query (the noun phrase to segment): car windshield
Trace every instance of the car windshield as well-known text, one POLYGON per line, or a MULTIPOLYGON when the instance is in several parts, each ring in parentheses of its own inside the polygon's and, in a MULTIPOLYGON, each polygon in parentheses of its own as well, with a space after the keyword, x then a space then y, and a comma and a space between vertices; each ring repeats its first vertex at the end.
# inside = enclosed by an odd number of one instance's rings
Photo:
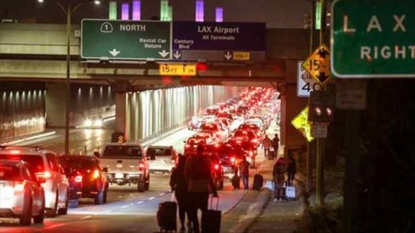
POLYGON ((19 170, 20 169, 15 166, 5 165, 0 165, 0 180, 19 180, 21 179, 19 170))
POLYGON ((135 157, 139 158, 143 157, 142 153, 141 152, 140 147, 136 146, 122 146, 116 145, 112 146, 110 145, 105 148, 103 153, 103 157, 135 157))
POLYGON ((172 152, 170 148, 163 148, 151 147, 147 149, 147 155, 148 155, 152 154, 150 155, 161 156, 171 156, 172 154, 172 152))
POLYGON ((28 163, 30 166, 33 172, 35 173, 44 171, 44 164, 42 156, 38 155, 34 155, 16 154, 2 154, 0 157, 2 159, 18 160, 22 160, 28 163))

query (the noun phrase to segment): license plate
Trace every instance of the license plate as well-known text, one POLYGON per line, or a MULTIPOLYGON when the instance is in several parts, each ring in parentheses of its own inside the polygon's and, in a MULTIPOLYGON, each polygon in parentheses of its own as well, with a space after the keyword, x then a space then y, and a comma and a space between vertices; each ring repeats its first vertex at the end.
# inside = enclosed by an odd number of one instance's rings
POLYGON ((124 177, 123 173, 116 173, 115 176, 115 178, 123 178, 124 177))

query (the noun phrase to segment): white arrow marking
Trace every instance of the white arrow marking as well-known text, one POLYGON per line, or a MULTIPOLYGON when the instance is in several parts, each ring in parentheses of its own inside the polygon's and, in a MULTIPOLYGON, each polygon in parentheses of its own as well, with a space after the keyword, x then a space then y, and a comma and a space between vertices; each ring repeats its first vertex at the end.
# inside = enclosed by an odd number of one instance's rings
POLYGON ((158 53, 163 57, 163 58, 167 56, 167 55, 170 53, 164 50, 158 53))
POLYGON ((181 55, 177 50, 174 54, 174 56, 177 60, 178 59, 182 56, 181 55))
POLYGON ((232 54, 228 51, 224 56, 226 60, 230 60, 232 58, 232 54))
POLYGON ((116 56, 121 52, 119 51, 117 51, 114 47, 114 49, 109 51, 110 54, 115 57, 116 56))

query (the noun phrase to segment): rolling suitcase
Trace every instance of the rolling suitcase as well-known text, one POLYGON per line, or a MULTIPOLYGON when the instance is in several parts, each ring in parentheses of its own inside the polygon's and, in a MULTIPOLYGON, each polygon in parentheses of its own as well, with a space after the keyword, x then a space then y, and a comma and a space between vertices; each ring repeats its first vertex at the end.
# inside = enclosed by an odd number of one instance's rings
POLYGON ((231 180, 232 184, 232 186, 236 189, 240 189, 240 177, 236 175, 234 176, 233 176, 231 180))
POLYGON ((253 187, 252 185, 253 190, 257 190, 258 191, 262 188, 264 180, 262 175, 258 174, 255 174, 253 178, 253 187))
POLYGON ((221 223, 221 217, 222 213, 218 208, 219 202, 219 198, 217 197, 216 196, 217 200, 216 207, 214 210, 212 207, 213 203, 213 199, 216 197, 211 197, 210 204, 210 206, 207 211, 203 212, 202 213, 201 225, 202 227, 202 232, 211 233, 220 233, 221 223))
POLYGON ((284 192, 286 201, 287 200, 295 200, 296 198, 296 191, 295 186, 285 186, 285 190, 284 192))
POLYGON ((177 213, 177 203, 173 201, 167 201, 159 203, 159 207, 157 213, 157 221, 158 225, 160 228, 160 232, 176 231, 177 229, 177 221, 176 217, 177 213))

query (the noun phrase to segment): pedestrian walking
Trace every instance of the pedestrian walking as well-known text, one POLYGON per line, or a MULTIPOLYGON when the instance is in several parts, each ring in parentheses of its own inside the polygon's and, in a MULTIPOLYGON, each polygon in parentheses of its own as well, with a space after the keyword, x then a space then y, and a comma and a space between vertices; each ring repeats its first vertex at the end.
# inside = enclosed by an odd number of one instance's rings
POLYGON ((284 195, 284 191, 285 175, 287 169, 286 166, 285 159, 281 157, 275 162, 273 169, 273 179, 275 184, 274 195, 274 201, 280 201, 283 199, 284 195))
POLYGON ((267 158, 269 153, 270 153, 271 141, 269 137, 267 136, 269 135, 265 135, 265 139, 264 137, 262 144, 264 149, 264 157, 267 158))
MULTIPOLYGON (((200 233, 200 227, 197 213, 198 213, 199 208, 202 212, 202 214, 208 210, 208 204, 209 194, 212 193, 214 197, 218 197, 217 191, 213 181, 212 167, 212 163, 209 156, 203 155, 203 145, 199 145, 197 148, 197 152, 196 155, 190 156, 187 160, 185 164, 185 176, 187 180, 188 184, 189 204, 188 209, 193 228, 193 233, 200 233)), ((205 226, 201 226, 203 230, 205 226)), ((201 232, 204 233, 209 233, 207 232, 201 232)))
POLYGON ((246 156, 244 156, 238 167, 239 167, 239 173, 242 180, 243 185, 245 190, 247 190, 249 187, 249 171, 250 163, 247 161, 246 156))
POLYGON ((287 168, 287 185, 293 185, 294 178, 297 171, 295 158, 290 154, 288 155, 287 168))
POLYGON ((187 185, 184 172, 185 170, 185 165, 187 157, 180 154, 179 153, 176 167, 172 171, 170 179, 170 185, 171 189, 174 193, 178 205, 180 225, 181 224, 180 232, 185 232, 185 219, 187 213, 187 221, 188 219, 187 226, 190 231, 191 229, 191 223, 189 214, 188 209, 188 202, 189 196, 187 188, 187 185))
POLYGON ((271 140, 271 144, 274 149, 276 155, 278 156, 279 142, 279 138, 278 134, 275 134, 274 138, 271 140))

